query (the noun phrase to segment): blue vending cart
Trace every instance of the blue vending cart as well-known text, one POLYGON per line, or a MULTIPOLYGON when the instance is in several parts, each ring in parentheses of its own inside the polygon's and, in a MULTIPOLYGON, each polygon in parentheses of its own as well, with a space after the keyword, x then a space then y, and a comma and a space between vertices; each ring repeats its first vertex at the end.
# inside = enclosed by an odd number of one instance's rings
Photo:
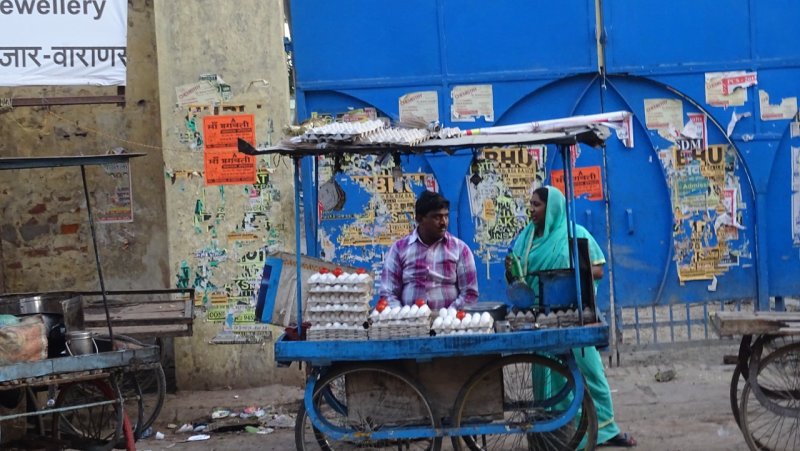
MULTIPOLYGON (((609 346, 609 327, 594 303, 594 290, 581 288, 591 285, 590 265, 581 264, 575 232, 571 229, 572 267, 552 277, 540 277, 543 293, 560 298, 550 302, 553 310, 570 307, 576 321, 544 325, 531 321, 525 326, 472 334, 438 335, 433 331, 422 336, 403 338, 382 338, 370 333, 370 322, 365 315, 363 339, 340 339, 310 338, 315 325, 303 322, 303 303, 310 294, 303 291, 301 265, 297 265, 297 333, 283 335, 275 344, 275 360, 280 364, 306 361, 309 369, 304 401, 296 418, 296 449, 410 449, 439 450, 445 437, 450 437, 456 449, 576 449, 583 440, 586 449, 595 449, 598 427, 595 409, 573 355, 573 348, 609 346)), ((296 250, 298 261, 301 255, 300 212, 301 166, 304 160, 324 156, 340 159, 349 154, 396 158, 400 155, 441 153, 445 155, 474 152, 484 146, 538 144, 556 147, 564 161, 568 218, 575 218, 569 147, 580 144, 601 146, 609 135, 608 127, 578 122, 550 132, 519 132, 438 137, 431 129, 417 144, 377 143, 365 137, 340 132, 328 135, 320 129, 270 148, 256 149, 240 139, 239 150, 252 155, 278 154, 294 159, 296 250)), ((545 307, 539 304, 532 309, 534 315, 543 312, 545 307)))

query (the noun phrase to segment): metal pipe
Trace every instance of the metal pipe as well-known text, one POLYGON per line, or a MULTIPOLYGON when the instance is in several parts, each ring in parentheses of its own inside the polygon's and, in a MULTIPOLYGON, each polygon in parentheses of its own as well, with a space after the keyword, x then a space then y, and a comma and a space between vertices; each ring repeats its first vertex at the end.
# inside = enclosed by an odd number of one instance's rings
POLYGON ((294 183, 295 205, 295 242, 296 264, 296 295, 297 317, 297 329, 298 337, 302 336, 302 291, 301 236, 300 213, 300 192, 301 186, 300 173, 301 157, 294 157, 294 183))
POLYGON ((91 205, 86 178, 85 165, 80 165, 84 195, 86 202, 89 219, 90 228, 96 263, 105 313, 109 334, 109 339, 113 344, 113 334, 112 327, 108 305, 107 295, 97 242, 92 210, 91 205))

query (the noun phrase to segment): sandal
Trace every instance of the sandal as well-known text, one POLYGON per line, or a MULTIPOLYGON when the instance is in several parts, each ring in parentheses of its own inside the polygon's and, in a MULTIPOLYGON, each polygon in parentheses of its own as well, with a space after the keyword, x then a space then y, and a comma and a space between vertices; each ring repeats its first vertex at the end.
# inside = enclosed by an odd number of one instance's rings
POLYGON ((614 437, 602 443, 596 446, 622 447, 633 447, 637 446, 637 442, 632 436, 627 433, 620 433, 614 437))

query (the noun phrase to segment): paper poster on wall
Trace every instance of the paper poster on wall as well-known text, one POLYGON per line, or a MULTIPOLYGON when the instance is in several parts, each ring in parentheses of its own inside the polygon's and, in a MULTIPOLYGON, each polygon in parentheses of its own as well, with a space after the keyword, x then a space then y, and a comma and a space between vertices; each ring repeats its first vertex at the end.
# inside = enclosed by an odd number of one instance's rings
POLYGON ((438 93, 435 91, 422 91, 405 94, 398 99, 399 106, 399 117, 401 122, 423 119, 426 123, 439 121, 439 116, 438 93))
POLYGON ((798 109, 796 97, 790 97, 782 98, 779 104, 770 104, 770 95, 764 90, 759 90, 760 119, 764 121, 775 120, 792 119, 796 114, 798 109))
POLYGON ((218 88, 207 80, 204 80, 179 86, 176 89, 177 104, 180 106, 204 104, 213 104, 218 103, 221 99, 218 88))
POLYGON ((663 129, 669 130, 671 128, 677 130, 683 126, 683 105, 681 100, 677 99, 667 99, 659 98, 657 99, 644 99, 645 111, 645 122, 648 129, 658 130, 663 129))
POLYGON ((800 191, 800 147, 791 147, 791 191, 800 191))
POLYGON ((98 222, 105 223, 133 222, 132 193, 132 186, 129 162, 122 162, 102 165, 104 172, 109 180, 98 183, 105 188, 96 190, 97 195, 96 216, 98 222))
MULTIPOLYGON (((603 200, 602 173, 600 166, 592 166, 588 167, 577 167, 573 169, 573 178, 574 194, 576 198, 585 197, 591 201, 596 201, 603 200)), ((565 191, 564 178, 564 170, 553 170, 551 173, 551 180, 552 184, 563 192, 565 191)))
POLYGON ((791 225, 792 235, 792 239, 794 247, 800 247, 800 192, 794 192, 791 197, 792 209, 791 207, 792 215, 791 225))
POLYGON ((500 261, 511 241, 527 221, 528 204, 532 188, 543 185, 545 180, 544 163, 546 159, 546 146, 512 146, 483 148, 465 180, 470 204, 470 210, 475 229, 473 239, 479 248, 473 250, 476 258, 488 263, 500 261))
POLYGON ((62 85, 103 86, 126 85, 128 10, 128 1, 122 0, 85 1, 10 0, 0 2, 0 12, 2 16, 0 33, 0 86, 62 85))
POLYGON ((733 71, 731 72, 711 72, 705 74, 705 98, 708 105, 721 107, 738 106, 744 105, 748 98, 747 93, 747 89, 733 89, 731 92, 731 87, 736 88, 736 81, 749 74, 744 71, 733 71))
POLYGON ((740 199, 741 188, 737 171, 737 159, 727 144, 713 144, 704 149, 700 145, 684 148, 678 145, 666 150, 659 151, 659 157, 667 176, 673 210, 673 234, 674 258, 680 283, 697 280, 712 280, 750 256, 747 237, 739 231, 744 230, 743 215, 746 207, 740 199))
POLYGON ((494 122, 493 95, 492 85, 462 85, 460 86, 454 86, 451 91, 451 121, 458 122, 473 122, 478 118, 483 117, 486 122, 494 122))
POLYGON ((256 157, 238 152, 237 139, 241 138, 255 146, 255 126, 253 113, 243 115, 209 116, 203 117, 203 134, 205 143, 204 162, 204 176, 206 185, 216 185, 253 184, 257 181, 256 172, 256 157))

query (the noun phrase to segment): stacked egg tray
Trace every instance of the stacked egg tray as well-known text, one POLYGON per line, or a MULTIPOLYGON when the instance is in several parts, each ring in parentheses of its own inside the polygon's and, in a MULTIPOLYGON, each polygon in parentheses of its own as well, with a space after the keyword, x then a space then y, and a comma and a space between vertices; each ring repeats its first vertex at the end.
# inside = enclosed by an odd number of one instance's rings
MULTIPOLYGON (((572 327, 580 324, 580 319, 577 309, 560 309, 552 311, 546 314, 535 310, 524 309, 514 310, 507 314, 506 319, 509 323, 512 330, 526 330, 544 328, 551 328, 572 327)), ((596 322, 596 316, 593 310, 587 307, 583 311, 583 317, 584 323, 591 323, 596 322)))
POLYGON ((386 307, 383 311, 373 310, 370 317, 369 339, 373 340, 403 338, 420 337, 426 337, 430 335, 431 325, 431 312, 427 304, 420 307, 413 305, 412 306, 394 307, 386 307))
POLYGON ((344 273, 338 276, 328 274, 313 274, 309 280, 310 287, 309 294, 306 300, 307 306, 305 317, 312 325, 307 332, 307 339, 311 341, 324 340, 366 340, 368 336, 366 328, 369 310, 369 302, 371 298, 372 279, 367 274, 350 274, 344 273))
POLYGON ((446 309, 442 308, 438 313, 437 317, 433 322, 432 328, 436 336, 471 334, 485 334, 494 333, 494 322, 489 313, 477 314, 466 314, 460 320, 457 316, 457 311, 452 308, 446 309))

